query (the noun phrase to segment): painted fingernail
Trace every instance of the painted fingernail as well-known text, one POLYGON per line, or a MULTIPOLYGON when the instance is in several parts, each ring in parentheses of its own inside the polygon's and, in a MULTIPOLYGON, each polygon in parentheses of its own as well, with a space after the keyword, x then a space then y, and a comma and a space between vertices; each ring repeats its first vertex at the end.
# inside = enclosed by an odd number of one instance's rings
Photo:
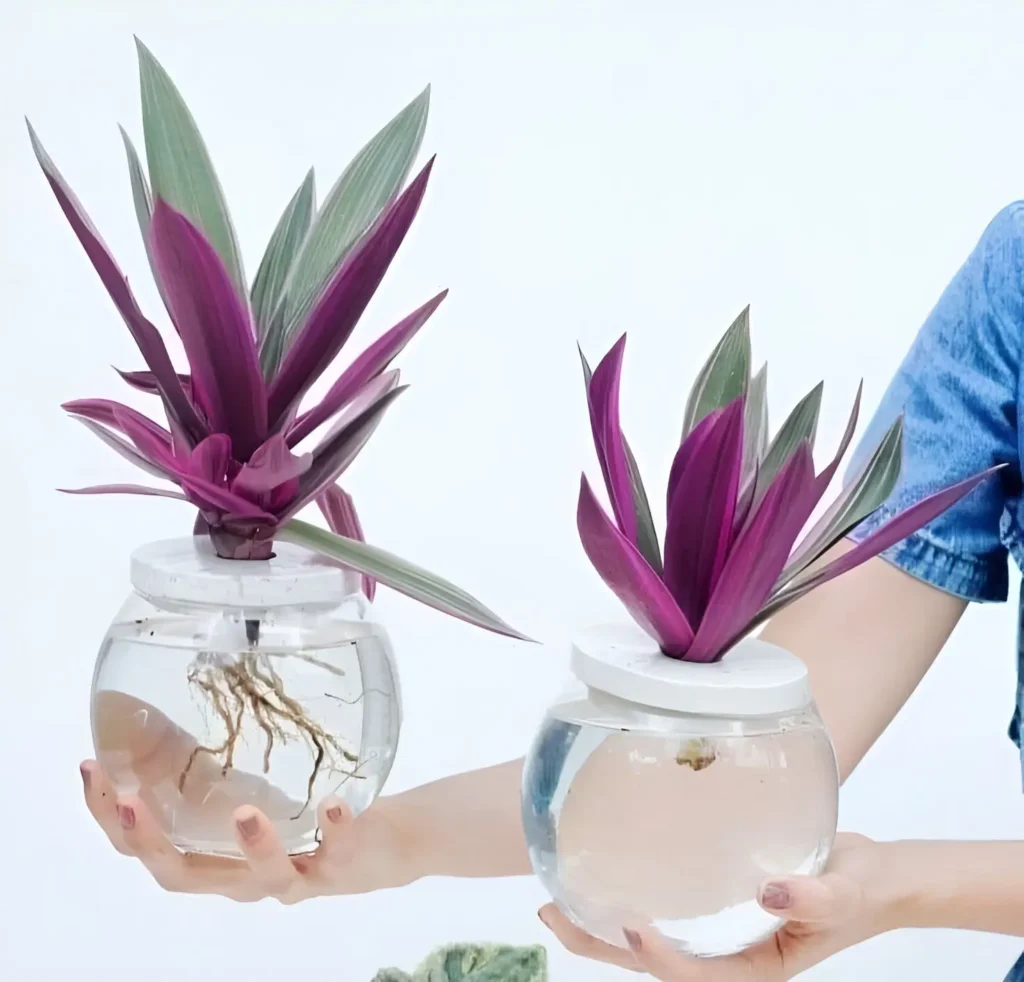
POLYGON ((91 782, 91 773, 88 767, 84 764, 80 766, 80 773, 85 791, 89 790, 91 782))
POLYGON ((624 927, 623 932, 624 936, 629 947, 632 951, 637 952, 641 950, 642 946, 642 940, 640 936, 636 931, 624 927))
POLYGON ((129 830, 133 829, 136 823, 136 817, 133 807, 122 805, 117 805, 117 811, 121 825, 124 829, 129 830))
POLYGON ((332 822, 340 823, 342 819, 342 809, 338 806, 333 806, 326 811, 327 818, 332 822))
POLYGON ((545 927, 550 928, 545 911, 542 907, 538 912, 538 917, 541 922, 545 927))
POLYGON ((237 826, 244 839, 251 840, 256 837, 259 830, 259 819, 255 816, 237 821, 237 826))
POLYGON ((790 906, 792 901, 789 890, 785 884, 775 883, 769 883, 763 888, 761 900, 762 904, 765 908, 776 910, 785 910, 790 906))

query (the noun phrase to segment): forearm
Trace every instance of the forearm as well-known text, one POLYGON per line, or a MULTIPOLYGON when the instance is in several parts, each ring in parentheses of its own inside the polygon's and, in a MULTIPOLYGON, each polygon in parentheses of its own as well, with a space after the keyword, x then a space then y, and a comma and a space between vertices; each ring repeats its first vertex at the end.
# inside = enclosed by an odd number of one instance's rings
POLYGON ((522 761, 516 760, 491 767, 450 776, 386 799, 382 803, 392 816, 406 854, 410 880, 426 876, 493 877, 524 875, 531 872, 520 816, 522 761))
POLYGON ((885 845, 885 874, 893 927, 943 928, 968 930, 1024 937, 1024 842, 969 842, 911 841, 885 845))

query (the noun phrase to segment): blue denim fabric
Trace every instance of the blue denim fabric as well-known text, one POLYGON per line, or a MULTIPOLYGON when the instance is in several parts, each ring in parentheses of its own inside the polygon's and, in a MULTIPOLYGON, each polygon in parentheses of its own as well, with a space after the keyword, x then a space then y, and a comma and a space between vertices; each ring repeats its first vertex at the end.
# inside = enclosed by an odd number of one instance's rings
MULTIPOLYGON (((1024 202, 1017 202, 1002 210, 987 227, 976 247, 943 293, 896 374, 851 461, 847 479, 855 473, 901 411, 904 415, 904 460, 899 482, 888 502, 857 529, 852 537, 859 541, 899 511, 931 493, 998 462, 1009 465, 928 526, 885 552, 884 557, 911 575, 970 601, 1004 601, 1008 590, 1008 557, 1024 566, 1024 536, 1021 525, 1021 439, 1017 422, 1021 409, 1022 332, 1024 328, 1024 202)), ((1018 690, 1009 735, 1020 747, 1024 711, 1024 634, 1018 633, 1018 690)), ((1024 982, 1024 956, 1006 981, 1024 982)))

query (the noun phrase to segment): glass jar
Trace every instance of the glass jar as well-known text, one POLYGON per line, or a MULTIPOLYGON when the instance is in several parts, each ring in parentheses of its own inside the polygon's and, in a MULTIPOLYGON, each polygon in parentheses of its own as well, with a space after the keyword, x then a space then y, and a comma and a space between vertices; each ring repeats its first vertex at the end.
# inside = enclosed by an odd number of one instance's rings
POLYGON ((716 664, 690 664, 663 656, 645 635, 614 629, 596 632, 573 647, 572 667, 578 683, 548 711, 524 766, 523 823, 533 868, 562 911, 581 928, 609 943, 625 948, 623 928, 655 927, 681 951, 698 957, 733 954, 769 937, 782 923, 757 903, 759 889, 768 878, 822 872, 836 832, 839 782, 834 749, 810 695, 805 666, 789 652, 755 639, 745 640, 716 664))
POLYGON ((357 574, 334 566, 298 546, 278 542, 271 560, 247 561, 218 559, 206 537, 160 541, 140 548, 131 557, 132 593, 113 621, 99 650, 90 700, 96 758, 118 792, 140 794, 176 847, 185 852, 240 857, 231 814, 242 804, 254 805, 268 816, 290 854, 312 851, 318 842, 316 807, 327 795, 338 795, 358 814, 377 797, 392 767, 401 723, 401 699, 392 649, 386 630, 373 621, 357 574))

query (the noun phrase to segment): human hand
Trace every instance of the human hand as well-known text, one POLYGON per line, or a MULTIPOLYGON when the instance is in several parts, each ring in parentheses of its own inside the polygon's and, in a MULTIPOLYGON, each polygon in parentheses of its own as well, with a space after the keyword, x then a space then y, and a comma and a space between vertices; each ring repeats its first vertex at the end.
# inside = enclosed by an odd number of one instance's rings
POLYGON ((176 780, 196 745, 193 737, 149 705, 141 716, 138 704, 122 693, 106 693, 109 702, 98 715, 97 742, 104 760, 115 760, 139 784, 137 793, 119 795, 96 760, 80 765, 88 808, 117 851, 140 860, 160 886, 172 892, 218 894, 243 903, 272 897, 287 905, 319 895, 357 893, 401 885, 418 877, 411 835, 407 835, 397 798, 381 798, 356 819, 345 803, 332 797, 322 802, 316 815, 322 838, 315 853, 288 857, 271 819, 287 813, 292 804, 267 782, 245 787, 245 804, 233 801, 220 778, 220 766, 204 756, 197 757, 184 793, 204 802, 203 819, 215 823, 232 822, 245 861, 179 852, 165 835, 155 815, 160 812, 157 790, 176 780))
POLYGON ((895 891, 890 890, 886 854, 889 847, 855 834, 838 835, 826 872, 818 878, 798 877, 772 881, 763 885, 759 901, 767 911, 785 919, 785 925, 768 940, 742 953, 721 958, 699 959, 678 954, 658 932, 649 928, 623 931, 629 948, 616 947, 594 938, 570 922, 553 903, 538 912, 542 920, 570 952, 648 974, 664 982, 731 982, 740 978, 749 982, 785 982, 840 951, 896 927, 895 891))

